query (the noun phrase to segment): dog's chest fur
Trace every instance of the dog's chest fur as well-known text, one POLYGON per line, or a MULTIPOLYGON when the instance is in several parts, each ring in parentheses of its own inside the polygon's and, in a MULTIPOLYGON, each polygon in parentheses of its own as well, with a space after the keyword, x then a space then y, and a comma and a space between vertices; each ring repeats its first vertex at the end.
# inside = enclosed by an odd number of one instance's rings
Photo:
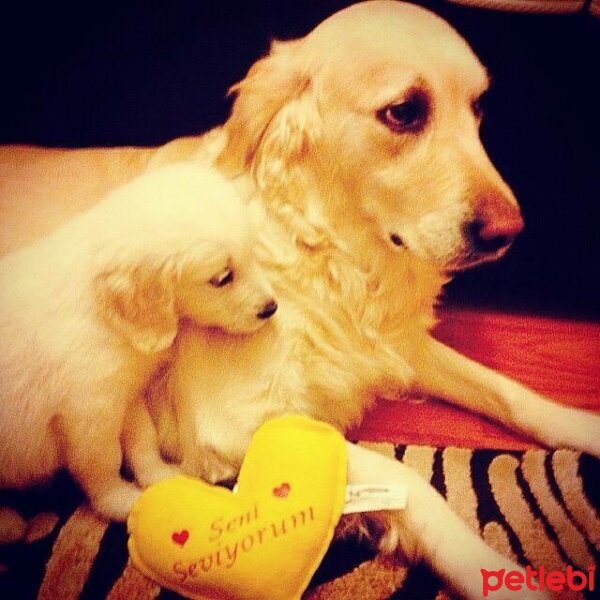
POLYGON ((293 359, 299 362, 303 369, 309 406, 313 407, 315 416, 331 422, 343 429, 360 419, 376 395, 398 395, 410 384, 412 373, 411 366, 423 337, 434 322, 432 308, 441 284, 441 278, 407 254, 398 254, 389 260, 389 253, 366 252, 367 245, 344 243, 331 230, 309 244, 293 229, 271 221, 272 227, 263 231, 262 248, 281 307, 280 319, 288 347, 294 347, 293 359))
POLYGON ((410 386, 415 362, 428 330, 433 325, 433 304, 443 282, 442 277, 407 253, 392 254, 359 239, 348 240, 338 237, 332 226, 322 225, 288 206, 273 206, 252 194, 250 204, 256 203, 260 219, 256 252, 273 286, 280 309, 273 321, 257 334, 233 341, 224 334, 198 332, 181 336, 175 391, 176 400, 193 406, 195 456, 211 456, 210 462, 193 460, 195 474, 217 480, 219 471, 231 476, 231 465, 240 465, 252 432, 266 419, 282 413, 302 413, 331 423, 342 431, 359 421, 377 396, 398 396, 410 386))
MULTIPOLYGON (((434 323, 433 308, 445 278, 404 250, 392 252, 369 232, 369 227, 359 216, 340 211, 344 222, 326 215, 325 201, 344 202, 343 197, 325 199, 303 174, 283 187, 258 182, 249 169, 234 180, 242 197, 246 199, 255 218, 258 236, 256 252, 275 291, 279 309, 271 324, 244 340, 202 331, 180 334, 171 392, 180 410, 185 405, 188 415, 180 418, 192 420, 191 434, 194 459, 189 464, 194 474, 217 480, 219 471, 230 477, 232 467, 240 464, 253 431, 266 419, 282 413, 302 413, 329 422, 343 431, 359 421, 377 396, 397 396, 408 389, 428 331, 434 323)), ((223 147, 222 131, 216 130, 205 137, 203 145, 192 159, 210 163, 223 147)), ((162 440, 166 428, 159 426, 162 440)))

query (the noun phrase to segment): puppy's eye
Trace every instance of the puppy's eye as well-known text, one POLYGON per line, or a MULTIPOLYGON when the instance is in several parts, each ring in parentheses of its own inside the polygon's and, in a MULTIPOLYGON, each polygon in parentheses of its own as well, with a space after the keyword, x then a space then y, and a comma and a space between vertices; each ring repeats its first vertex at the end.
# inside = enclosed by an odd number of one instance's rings
POLYGON ((408 99, 401 103, 390 105, 380 110, 377 114, 379 120, 395 133, 416 132, 420 131, 426 123, 428 116, 429 108, 427 99, 424 94, 415 93, 408 99))
POLYGON ((234 271, 230 269, 226 269, 214 277, 210 279, 210 284, 214 287, 220 288, 227 285, 232 282, 234 278, 234 271))

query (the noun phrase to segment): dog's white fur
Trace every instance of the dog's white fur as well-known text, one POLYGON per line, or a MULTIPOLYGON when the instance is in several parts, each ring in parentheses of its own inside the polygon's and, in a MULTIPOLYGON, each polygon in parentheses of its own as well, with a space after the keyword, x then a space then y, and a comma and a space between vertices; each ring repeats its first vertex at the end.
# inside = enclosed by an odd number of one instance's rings
POLYGON ((145 412, 134 407, 154 370, 167 357, 181 319, 237 333, 255 333, 265 322, 264 307, 272 307, 272 291, 255 260, 248 212, 231 185, 215 171, 184 164, 163 167, 116 190, 102 202, 42 240, 0 260, 0 487, 20 488, 48 478, 60 467, 67 467, 83 487, 97 510, 110 518, 125 518, 140 489, 119 477, 122 458, 120 439, 124 411, 133 401, 125 442, 136 479, 144 486, 175 471, 160 460, 145 412), (137 455, 142 449, 155 454, 137 455))
MULTIPOLYGON (((474 104, 489 84, 486 73, 468 46, 444 21, 410 4, 377 1, 358 4, 333 16, 302 40, 275 44, 269 56, 255 64, 235 90, 237 98, 226 126, 206 137, 201 153, 214 156, 214 165, 234 179, 250 205, 263 208, 268 218, 260 232, 257 252, 272 281, 281 308, 277 318, 253 336, 242 339, 189 326, 180 331, 175 365, 159 382, 149 402, 165 453, 182 462, 184 471, 215 481, 235 477, 253 430, 269 416, 297 411, 334 424, 343 431, 360 419, 377 394, 396 399, 409 389, 435 394, 511 425, 550 445, 565 445, 600 455, 600 417, 557 405, 452 351, 430 337, 435 300, 450 273, 502 255, 522 225, 515 198, 488 159, 479 139, 479 117, 474 104), (426 116, 418 126, 406 127, 404 108, 416 100, 425 103, 426 116), (472 239, 474 222, 487 246, 472 239), (165 388, 173 405, 163 403, 165 388)), ((471 598, 481 597, 480 569, 518 568, 485 546, 448 508, 441 498, 409 468, 350 445, 350 481, 370 482, 389 480, 409 483, 409 502, 405 512, 369 514, 358 527, 378 535, 381 550, 399 550, 412 560, 425 559, 458 593, 471 598)), ((522 597, 540 597, 524 591, 522 597)))

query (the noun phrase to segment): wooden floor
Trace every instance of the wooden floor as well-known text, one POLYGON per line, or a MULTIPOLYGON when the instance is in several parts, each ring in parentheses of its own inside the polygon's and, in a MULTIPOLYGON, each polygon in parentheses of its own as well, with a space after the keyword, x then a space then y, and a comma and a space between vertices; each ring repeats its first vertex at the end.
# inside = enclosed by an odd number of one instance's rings
MULTIPOLYGON (((556 400, 573 406, 600 411, 600 323, 564 320, 494 312, 481 312, 469 310, 446 309, 442 314, 442 324, 435 330, 436 337, 468 356, 511 377, 556 400)), ((380 401, 353 435, 360 439, 440 446, 450 445, 477 448, 520 449, 537 446, 533 442, 481 417, 433 399, 422 401, 380 401)))

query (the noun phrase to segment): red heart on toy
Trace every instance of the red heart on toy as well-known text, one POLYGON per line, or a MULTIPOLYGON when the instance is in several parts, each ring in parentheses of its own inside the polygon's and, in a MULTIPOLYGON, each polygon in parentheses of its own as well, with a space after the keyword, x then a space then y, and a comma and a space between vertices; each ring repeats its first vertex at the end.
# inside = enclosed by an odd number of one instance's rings
POLYGON ((287 497, 291 489, 291 487, 288 482, 283 482, 280 486, 273 489, 272 491, 273 495, 280 498, 284 498, 287 497))
POLYGON ((179 532, 174 532, 171 537, 172 537, 173 542, 183 547, 188 540, 189 536, 189 532, 187 530, 183 530, 179 532))

